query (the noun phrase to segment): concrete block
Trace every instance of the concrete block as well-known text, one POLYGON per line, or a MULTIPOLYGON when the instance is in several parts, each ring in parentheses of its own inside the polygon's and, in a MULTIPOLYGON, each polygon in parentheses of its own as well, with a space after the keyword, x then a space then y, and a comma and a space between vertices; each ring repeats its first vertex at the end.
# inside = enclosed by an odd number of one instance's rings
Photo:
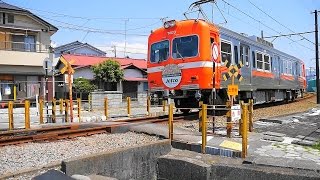
POLYGON ((175 180, 173 179, 182 180, 206 180, 210 178, 210 173, 211 169, 209 164, 204 163, 203 161, 191 158, 185 157, 177 157, 170 155, 166 155, 161 157, 158 159, 158 179, 166 179, 175 180))
POLYGON ((280 137, 274 136, 265 135, 265 137, 264 135, 262 139, 264 140, 273 141, 280 142, 284 141, 284 138, 280 137))
POLYGON ((156 166, 157 158, 162 155, 169 153, 171 149, 170 141, 166 140, 162 140, 160 141, 144 145, 132 147, 106 152, 89 155, 87 156, 69 159, 62 162, 62 171, 68 175, 79 174, 87 175, 94 174, 98 174, 104 176, 114 177, 120 179, 144 179, 148 180, 151 179, 155 179, 156 175, 156 166))
POLYGON ((317 143, 314 141, 300 140, 295 140, 290 143, 299 145, 308 146, 312 146, 317 143))
POLYGON ((274 132, 267 131, 269 132, 265 132, 262 134, 269 136, 282 137, 286 136, 286 134, 274 132))

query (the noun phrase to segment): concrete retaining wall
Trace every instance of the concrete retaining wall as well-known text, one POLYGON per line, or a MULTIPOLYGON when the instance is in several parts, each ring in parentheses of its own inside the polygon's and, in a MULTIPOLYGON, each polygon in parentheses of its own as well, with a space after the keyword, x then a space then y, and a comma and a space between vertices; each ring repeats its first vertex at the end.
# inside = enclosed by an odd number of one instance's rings
POLYGON ((104 99, 107 98, 108 98, 108 107, 120 107, 122 103, 122 93, 118 91, 105 91, 101 92, 92 92, 92 105, 93 109, 98 108, 104 107, 104 99))
POLYGON ((170 152, 171 148, 170 141, 166 140, 162 140, 157 142, 139 146, 132 147, 124 149, 90 155, 84 157, 66 160, 62 162, 62 171, 68 175, 78 174, 87 175, 91 174, 95 174, 122 179, 145 179, 147 180, 156 179, 157 172, 156 170, 157 158, 161 156, 170 152))
POLYGON ((230 158, 206 155, 201 154, 192 152, 177 150, 173 149, 169 154, 163 156, 158 159, 158 179, 163 179, 178 180, 182 179, 187 180, 234 180, 267 180, 271 179, 284 180, 291 180, 295 179, 304 180, 313 180, 320 179, 320 174, 315 171, 309 171, 298 169, 274 167, 262 166, 258 166, 250 164, 242 164, 242 159, 238 158, 230 158))

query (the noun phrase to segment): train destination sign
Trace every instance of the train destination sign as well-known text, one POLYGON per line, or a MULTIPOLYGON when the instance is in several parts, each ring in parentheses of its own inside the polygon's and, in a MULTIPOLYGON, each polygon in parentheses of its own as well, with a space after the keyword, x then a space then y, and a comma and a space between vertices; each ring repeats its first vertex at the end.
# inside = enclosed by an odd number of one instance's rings
POLYGON ((177 86, 181 81, 181 71, 179 67, 175 64, 170 64, 166 66, 165 67, 162 73, 162 80, 165 85, 169 88, 173 88, 177 86))

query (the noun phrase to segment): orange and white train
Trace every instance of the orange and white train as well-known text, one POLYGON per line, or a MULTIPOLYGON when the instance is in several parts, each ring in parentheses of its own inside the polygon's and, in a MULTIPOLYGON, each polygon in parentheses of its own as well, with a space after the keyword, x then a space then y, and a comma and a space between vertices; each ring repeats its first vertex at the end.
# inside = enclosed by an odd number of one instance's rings
POLYGON ((176 107, 192 108, 198 106, 198 102, 202 101, 207 104, 224 104, 227 100, 227 85, 231 83, 229 79, 225 81, 224 74, 228 74, 228 63, 235 64, 243 64, 239 71, 244 80, 235 79, 235 84, 239 84, 239 94, 238 99, 244 100, 253 99, 256 104, 276 101, 293 100, 303 93, 306 87, 305 68, 303 61, 274 48, 273 44, 261 38, 254 36, 249 37, 198 19, 190 19, 188 20, 176 21, 174 20, 165 22, 162 27, 153 31, 150 35, 148 41, 148 60, 147 65, 149 89, 152 94, 156 94, 158 97, 174 99, 176 107))

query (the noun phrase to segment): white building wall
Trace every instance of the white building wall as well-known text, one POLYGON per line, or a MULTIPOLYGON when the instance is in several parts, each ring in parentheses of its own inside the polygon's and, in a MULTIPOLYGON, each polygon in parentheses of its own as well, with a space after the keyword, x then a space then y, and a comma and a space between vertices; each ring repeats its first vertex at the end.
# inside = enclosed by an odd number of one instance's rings
POLYGON ((143 78, 143 75, 141 71, 137 69, 125 69, 124 72, 124 77, 133 78, 143 78))
POLYGON ((94 78, 94 74, 91 69, 92 68, 88 67, 86 68, 76 69, 73 77, 74 79, 79 78, 81 77, 86 79, 93 80, 94 78))

